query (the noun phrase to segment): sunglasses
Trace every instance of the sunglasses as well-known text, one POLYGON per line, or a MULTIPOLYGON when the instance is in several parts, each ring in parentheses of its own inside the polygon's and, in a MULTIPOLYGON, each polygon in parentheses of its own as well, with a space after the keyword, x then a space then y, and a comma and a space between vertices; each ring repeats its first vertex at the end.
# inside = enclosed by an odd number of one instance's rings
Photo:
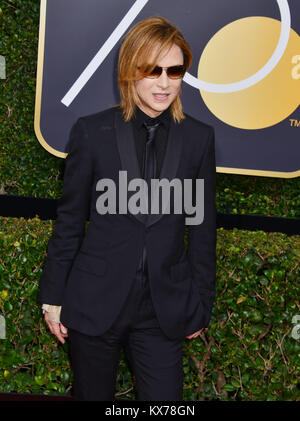
MULTIPOLYGON (((163 69, 166 69, 167 74, 170 79, 178 79, 183 78, 184 74, 185 74, 186 68, 184 65, 177 65, 168 67, 155 66, 153 70, 149 73, 148 70, 151 67, 149 66, 148 65, 144 72, 144 77, 149 78, 159 78, 162 73, 163 69)), ((137 68, 140 69, 140 67, 137 68)))

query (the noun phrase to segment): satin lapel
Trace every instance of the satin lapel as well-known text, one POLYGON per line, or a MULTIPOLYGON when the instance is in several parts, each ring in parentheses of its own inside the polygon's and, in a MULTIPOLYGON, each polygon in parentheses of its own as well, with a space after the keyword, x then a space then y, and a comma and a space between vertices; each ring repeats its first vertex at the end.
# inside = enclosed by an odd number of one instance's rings
MULTIPOLYGON (((125 122, 120 111, 115 112, 115 130, 116 134, 117 142, 121 163, 122 171, 127 171, 127 186, 132 179, 137 178, 141 178, 141 174, 137 157, 132 126, 130 122, 125 122)), ((138 219, 141 223, 145 223, 147 215, 143 214, 133 214, 128 211, 128 216, 138 219)), ((130 198, 136 191, 127 191, 127 204, 130 198)))
MULTIPOLYGON (((140 170, 135 147, 133 130, 130 122, 125 122, 122 117, 121 112, 117 111, 115 114, 115 129, 117 141, 117 144, 121 161, 122 171, 127 171, 127 186, 133 178, 142 178, 140 170)), ((166 151, 159 179, 165 178, 170 181, 175 178, 180 158, 183 141, 183 137, 181 131, 181 125, 176 124, 171 119, 166 151)), ((148 227, 158 221, 162 217, 164 213, 162 212, 158 214, 131 214, 129 211, 128 215, 137 219, 148 227)), ((127 196, 127 201, 136 191, 128 191, 127 196)), ((165 209, 169 202, 166 202, 164 209, 165 209)), ((153 197, 156 197, 155 192, 153 197)), ((159 187, 157 186, 155 190, 159 187)))

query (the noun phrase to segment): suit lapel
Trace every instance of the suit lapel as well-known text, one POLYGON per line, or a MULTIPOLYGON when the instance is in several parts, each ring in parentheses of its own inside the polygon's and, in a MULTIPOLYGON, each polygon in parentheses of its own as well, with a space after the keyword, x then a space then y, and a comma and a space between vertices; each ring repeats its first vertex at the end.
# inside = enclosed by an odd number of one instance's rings
MULTIPOLYGON (((133 130, 131 122, 125 122, 119 109, 115 114, 115 130, 118 148, 122 167, 122 171, 127 171, 127 184, 134 178, 142 178, 140 170, 135 147, 133 130)), ((175 123, 171 118, 167 146, 159 179, 165 178, 171 181, 176 175, 179 163, 183 141, 182 126, 175 123)), ((163 215, 168 203, 166 202, 162 212, 155 214, 128 214, 137 219, 148 227, 158 221, 163 215)), ((128 201, 135 191, 128 191, 128 201)))

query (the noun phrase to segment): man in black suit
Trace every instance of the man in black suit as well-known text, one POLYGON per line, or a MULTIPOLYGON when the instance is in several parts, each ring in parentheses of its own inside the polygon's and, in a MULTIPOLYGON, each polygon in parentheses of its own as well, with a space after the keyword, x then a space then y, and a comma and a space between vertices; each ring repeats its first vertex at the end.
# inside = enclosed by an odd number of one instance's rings
POLYGON ((213 128, 182 112, 180 97, 182 79, 191 64, 192 54, 189 46, 178 29, 161 16, 140 21, 129 31, 122 44, 119 55, 118 71, 121 103, 104 111, 79 118, 72 128, 66 161, 62 196, 58 203, 56 224, 50 242, 41 280, 39 300, 43 305, 46 322, 50 330, 64 344, 64 338, 69 337, 74 381, 75 398, 79 400, 113 400, 120 351, 123 346, 135 376, 139 400, 182 400, 183 390, 182 348, 185 338, 196 338, 209 323, 215 294, 216 253, 215 164, 213 128), (151 206, 155 201, 150 184, 151 179, 177 180, 182 187, 186 180, 194 180, 193 188, 187 191, 188 199, 194 203, 199 192, 196 181, 204 180, 204 220, 197 224, 187 223, 186 196, 175 194, 175 187, 167 202, 169 209, 160 203, 159 212, 153 213, 151 206), (108 198, 108 190, 102 193, 104 181, 109 186, 116 186, 115 202, 108 198), (175 195, 183 210, 175 213, 175 195), (188 231, 188 251, 184 239, 186 227, 188 231), (135 183, 140 181, 143 188, 134 190, 135 183), (104 202, 108 203, 108 213, 103 212, 104 202), (142 208, 149 198, 149 209, 142 208), (86 231, 86 219, 90 222, 86 231), (134 204, 140 210, 134 211, 134 204))

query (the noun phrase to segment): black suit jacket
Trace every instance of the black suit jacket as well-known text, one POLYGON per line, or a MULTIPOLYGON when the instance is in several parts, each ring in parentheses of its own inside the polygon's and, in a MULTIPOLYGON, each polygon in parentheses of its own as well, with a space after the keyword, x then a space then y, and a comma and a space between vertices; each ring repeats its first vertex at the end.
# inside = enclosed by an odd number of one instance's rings
MULTIPOLYGON (((186 118, 179 124, 171 120, 167 146, 160 177, 170 181, 175 178, 184 179, 204 179, 204 221, 198 225, 185 225, 186 214, 173 214, 172 194, 170 202, 170 213, 150 214, 146 223, 143 214, 118 214, 118 193, 117 196, 117 214, 98 214, 96 207, 97 198, 103 193, 95 190, 99 179, 106 178, 113 179, 117 188, 119 184, 119 171, 127 171, 128 182, 134 178, 141 178, 134 142, 131 122, 124 122, 119 106, 79 118, 71 129, 64 174, 63 193, 58 202, 56 223, 49 243, 40 284, 39 302, 62 306, 60 318, 64 325, 90 335, 101 335, 110 327, 120 311, 134 280, 143 245, 146 244, 150 285, 153 303, 161 329, 170 338, 181 338, 209 325, 215 293, 216 265, 216 226, 215 183, 216 171, 213 128, 186 114, 186 118), (188 230, 188 251, 185 247, 184 238, 186 226, 188 230), (90 222, 86 231, 86 219, 90 222)), ((128 200, 135 191, 128 193, 128 200)))

